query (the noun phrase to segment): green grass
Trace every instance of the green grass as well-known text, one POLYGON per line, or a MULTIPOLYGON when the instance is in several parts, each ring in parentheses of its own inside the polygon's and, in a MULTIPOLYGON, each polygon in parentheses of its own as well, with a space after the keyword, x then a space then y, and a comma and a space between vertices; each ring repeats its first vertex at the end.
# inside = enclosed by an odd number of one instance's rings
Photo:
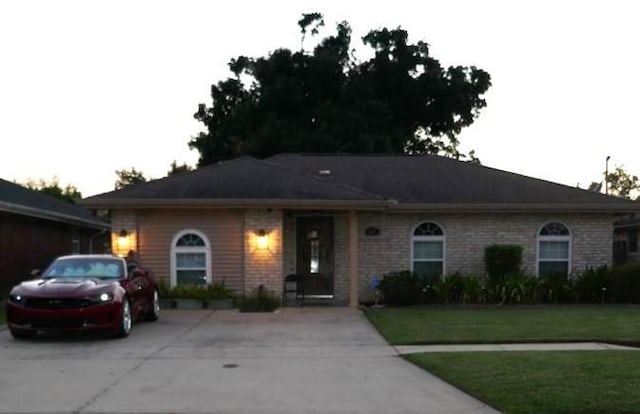
POLYGON ((367 316, 385 338, 392 344, 504 343, 513 342, 561 342, 594 341, 629 344, 640 344, 640 306, 576 305, 525 306, 503 307, 487 306, 461 307, 423 307, 371 309, 366 311, 367 316))
POLYGON ((616 414, 640 412, 640 351, 566 351, 562 352, 492 352, 415 354, 406 356, 407 359, 426 369, 464 391, 506 413, 513 414, 538 413, 553 414, 596 414, 609 413, 616 414))

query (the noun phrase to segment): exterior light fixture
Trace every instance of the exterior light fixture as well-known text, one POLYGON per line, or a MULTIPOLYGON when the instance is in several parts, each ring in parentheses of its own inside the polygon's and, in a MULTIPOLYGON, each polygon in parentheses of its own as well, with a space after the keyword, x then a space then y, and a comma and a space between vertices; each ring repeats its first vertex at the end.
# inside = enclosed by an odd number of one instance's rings
POLYGON ((268 235, 264 229, 261 229, 257 231, 257 245, 258 249, 263 250, 264 250, 268 249, 269 245, 268 235))
POLYGON ((126 256, 131 248, 131 235, 123 228, 117 235, 116 246, 117 248, 115 249, 117 254, 122 257, 126 256))

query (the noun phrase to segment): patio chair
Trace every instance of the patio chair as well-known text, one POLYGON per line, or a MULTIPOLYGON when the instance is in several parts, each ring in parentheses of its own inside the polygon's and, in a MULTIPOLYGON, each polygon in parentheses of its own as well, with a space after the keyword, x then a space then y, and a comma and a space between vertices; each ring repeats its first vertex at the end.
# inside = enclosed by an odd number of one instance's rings
POLYGON ((293 294, 294 299, 300 306, 304 305, 305 298, 304 283, 304 279, 302 275, 296 274, 290 274, 285 277, 284 283, 283 300, 283 304, 286 305, 289 299, 289 294, 293 294))

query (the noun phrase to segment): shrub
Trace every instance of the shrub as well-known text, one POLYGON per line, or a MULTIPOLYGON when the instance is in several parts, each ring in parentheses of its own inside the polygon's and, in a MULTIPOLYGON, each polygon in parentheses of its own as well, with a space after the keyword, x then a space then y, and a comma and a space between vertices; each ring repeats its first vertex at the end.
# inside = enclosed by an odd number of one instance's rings
POLYGON ((210 300, 227 299, 234 297, 234 292, 230 289, 225 286, 225 282, 224 280, 221 282, 215 282, 208 286, 207 287, 206 298, 210 300))
POLYGON ((167 280, 166 279, 162 279, 158 281, 157 282, 157 287, 159 295, 162 298, 169 298, 170 296, 170 291, 171 289, 169 284, 167 280))
POLYGON ((609 301, 621 303, 640 303, 640 263, 629 263, 612 267, 609 273, 609 287, 607 291, 607 296, 609 301))
POLYGON ((384 274, 383 278, 378 287, 383 295, 385 304, 395 306, 406 306, 419 304, 432 303, 436 302, 437 296, 437 291, 436 286, 442 278, 435 275, 416 274, 406 270, 384 274))
POLYGON ((464 276, 457 272, 445 277, 436 279, 433 284, 433 289, 436 293, 438 302, 446 304, 453 303, 461 303, 463 294, 462 292, 464 284, 463 282, 464 276))
POLYGON ((467 276, 461 278, 461 294, 459 299, 461 304, 471 304, 484 303, 488 300, 487 295, 487 282, 486 278, 475 276, 467 276))
POLYGON ((522 258, 522 247, 518 245, 496 245, 498 244, 486 246, 484 255, 485 269, 491 280, 495 281, 499 281, 508 275, 514 275, 520 273, 522 258))
POLYGON ((574 293, 574 287, 571 280, 567 274, 563 273, 551 273, 553 274, 543 275, 539 277, 542 294, 542 301, 549 303, 558 303, 570 301, 574 293))
POLYGON ((582 272, 575 275, 573 279, 573 292, 576 300, 585 303, 598 303, 604 302, 610 289, 609 282, 609 268, 605 265, 595 268, 589 267, 582 272))
POLYGON ((207 297, 207 286, 203 285, 185 284, 187 285, 177 285, 173 287, 169 290, 169 297, 173 298, 205 300, 207 297))
POLYGON ((238 297, 236 301, 238 307, 241 312, 272 312, 280 307, 280 299, 272 292, 268 290, 261 285, 256 289, 255 289, 249 294, 238 297))
POLYGON ((413 275, 410 271, 398 271, 384 274, 382 280, 378 286, 383 295, 385 304, 390 305, 403 306, 414 305, 420 302, 420 298, 423 288, 427 289, 427 286, 421 286, 421 280, 413 275))

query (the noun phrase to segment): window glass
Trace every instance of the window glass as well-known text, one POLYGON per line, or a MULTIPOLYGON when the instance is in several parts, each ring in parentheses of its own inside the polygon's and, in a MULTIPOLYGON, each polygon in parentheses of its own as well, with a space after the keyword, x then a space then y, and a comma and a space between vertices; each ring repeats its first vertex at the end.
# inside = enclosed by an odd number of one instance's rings
POLYGON ((549 259, 562 259, 567 260, 569 256, 569 241, 540 241, 540 260, 549 259))
POLYGON ((539 266, 539 275, 543 276, 548 275, 561 274, 565 275, 568 274, 568 261, 552 261, 550 262, 540 261, 539 266))
POLYGON ((206 265, 206 257, 205 253, 176 253, 176 266, 179 268, 204 268, 206 265))
POLYGON ((567 236, 570 234, 568 228, 561 223, 551 222, 546 225, 541 229, 540 234, 542 236, 567 236))
POLYGON ((180 235, 172 248, 172 282, 178 285, 191 284, 205 284, 210 283, 211 279, 210 270, 210 252, 208 243, 204 235, 193 232, 187 232, 184 234, 180 235))
POLYGON ((414 236, 442 236, 443 232, 441 228, 436 224, 430 222, 426 222, 418 226, 414 231, 414 236))
POLYGON ((424 222, 417 226, 413 231, 412 246, 412 270, 416 273, 434 276, 441 276, 444 272, 444 233, 441 227, 434 223, 430 222, 424 222))
POLYGON ((550 222, 543 226, 538 237, 538 274, 542 276, 554 274, 568 274, 570 270, 571 248, 571 234, 568 228, 564 224, 557 222, 550 222))
POLYGON ((206 272, 203 268, 202 270, 177 270, 177 284, 180 285, 188 284, 193 285, 202 285, 206 284, 207 280, 206 276, 206 272))
POLYGON ((443 259, 443 241, 414 241, 414 259, 443 259))
POLYGON ((205 247, 206 244, 202 238, 195 234, 186 234, 180 238, 176 244, 176 246, 180 247, 183 246, 192 246, 205 247))
POLYGON ((319 261, 320 257, 319 248, 319 239, 310 240, 310 266, 309 273, 319 273, 319 261))

